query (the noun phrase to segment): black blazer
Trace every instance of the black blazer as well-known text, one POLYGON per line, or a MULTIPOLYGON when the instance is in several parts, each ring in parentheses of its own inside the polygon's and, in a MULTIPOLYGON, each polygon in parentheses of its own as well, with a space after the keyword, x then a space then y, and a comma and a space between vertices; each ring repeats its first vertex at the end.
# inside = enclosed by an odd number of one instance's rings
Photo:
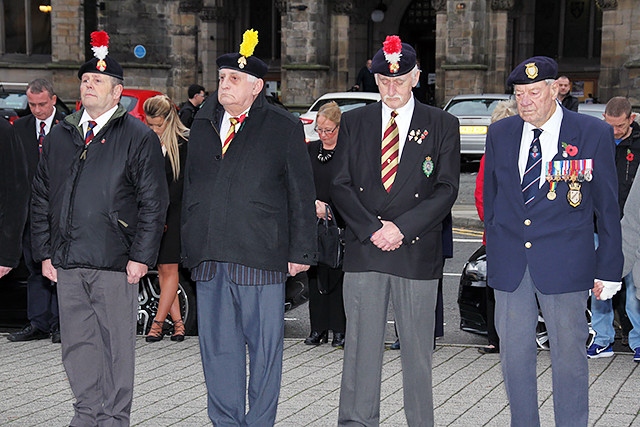
POLYGON ((375 271, 412 279, 426 280, 442 278, 443 254, 442 223, 452 208, 458 192, 460 164, 460 141, 458 120, 453 116, 439 109, 416 102, 412 117, 409 134, 404 146, 395 181, 390 193, 384 189, 381 178, 381 167, 382 103, 377 103, 343 113, 335 156, 337 172, 331 186, 332 198, 347 224, 344 271, 354 272, 375 271), (382 226, 380 219, 392 221, 406 237, 400 248, 394 251, 383 252, 370 242, 370 236, 382 226))
MULTIPOLYGON (((36 171, 39 159, 38 138, 36 135, 36 117, 30 114, 15 121, 14 126, 17 138, 24 148, 28 166, 29 183, 32 181, 36 171)), ((56 110, 56 112, 52 123, 52 127, 64 118, 63 114, 56 110)))

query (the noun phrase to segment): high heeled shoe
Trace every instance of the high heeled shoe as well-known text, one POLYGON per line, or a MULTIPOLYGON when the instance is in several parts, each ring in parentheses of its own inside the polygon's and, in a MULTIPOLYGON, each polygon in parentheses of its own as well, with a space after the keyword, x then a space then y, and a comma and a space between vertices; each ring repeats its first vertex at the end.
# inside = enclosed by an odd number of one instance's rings
POLYGON ((312 331, 309 337, 305 339, 304 343, 308 345, 319 345, 323 343, 327 343, 328 341, 328 331, 326 330, 322 332, 314 331, 312 331))
POLYGON ((164 329, 163 331, 164 322, 161 322, 154 319, 151 327, 148 334, 145 339, 146 342, 157 342, 162 340, 164 336, 164 329))
POLYGON ((345 339, 345 334, 343 333, 335 332, 333 333, 333 337, 332 344, 331 342, 332 347, 344 347, 345 339))
POLYGON ((185 328, 184 323, 182 319, 178 319, 180 320, 174 321, 174 331, 170 339, 173 341, 181 342, 184 341, 185 335, 185 328))

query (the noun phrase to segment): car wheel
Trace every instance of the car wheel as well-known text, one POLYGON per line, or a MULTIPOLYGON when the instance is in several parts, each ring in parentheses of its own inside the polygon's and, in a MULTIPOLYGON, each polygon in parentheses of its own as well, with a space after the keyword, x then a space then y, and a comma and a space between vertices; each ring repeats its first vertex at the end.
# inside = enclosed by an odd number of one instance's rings
MULTIPOLYGON (((538 323, 536 329, 536 344, 539 349, 549 349, 549 340, 546 325, 541 313, 539 311, 538 318, 538 323)), ((588 307, 585 313, 588 325, 588 329, 589 333, 586 344, 586 347, 589 347, 593 342, 596 334, 592 326, 591 319, 591 311, 588 307)))
MULTIPOLYGON (((137 328, 138 335, 146 335, 150 329, 152 323, 157 311, 160 295, 160 288, 157 271, 152 270, 139 281, 137 328)), ((185 279, 181 272, 179 276, 178 296, 182 317, 187 335, 197 335, 197 314, 195 289, 193 283, 185 279)), ((173 329, 173 323, 170 316, 168 316, 165 323, 165 332, 170 334, 173 329)))

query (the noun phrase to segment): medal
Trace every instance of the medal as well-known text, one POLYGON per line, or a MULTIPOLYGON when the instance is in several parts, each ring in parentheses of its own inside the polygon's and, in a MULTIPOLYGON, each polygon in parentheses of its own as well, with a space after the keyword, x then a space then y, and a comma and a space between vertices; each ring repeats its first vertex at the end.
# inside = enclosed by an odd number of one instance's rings
POLYGON ((567 196, 567 200, 570 206, 575 208, 579 206, 582 200, 581 186, 580 182, 573 181, 568 183, 569 189, 567 196))
POLYGON ((423 162, 422 165, 422 170, 426 177, 430 177, 430 176, 433 172, 434 168, 434 164, 430 156, 427 156, 423 162))

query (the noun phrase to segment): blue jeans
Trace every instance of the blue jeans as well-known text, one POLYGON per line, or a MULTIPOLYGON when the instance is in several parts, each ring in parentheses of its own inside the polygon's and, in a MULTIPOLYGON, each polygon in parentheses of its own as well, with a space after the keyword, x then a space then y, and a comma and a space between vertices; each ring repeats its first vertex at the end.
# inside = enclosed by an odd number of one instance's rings
MULTIPOLYGON (((614 312, 611 299, 603 301, 597 300, 592 294, 591 298, 592 326, 596 334, 594 342, 600 346, 606 346, 613 343, 615 338, 615 332, 613 324, 614 318, 614 312)), ((625 309, 633 328, 629 333, 629 346, 633 351, 640 346, 640 303, 635 294, 635 285, 631 273, 624 278, 623 291, 626 292, 626 302, 625 309)))

